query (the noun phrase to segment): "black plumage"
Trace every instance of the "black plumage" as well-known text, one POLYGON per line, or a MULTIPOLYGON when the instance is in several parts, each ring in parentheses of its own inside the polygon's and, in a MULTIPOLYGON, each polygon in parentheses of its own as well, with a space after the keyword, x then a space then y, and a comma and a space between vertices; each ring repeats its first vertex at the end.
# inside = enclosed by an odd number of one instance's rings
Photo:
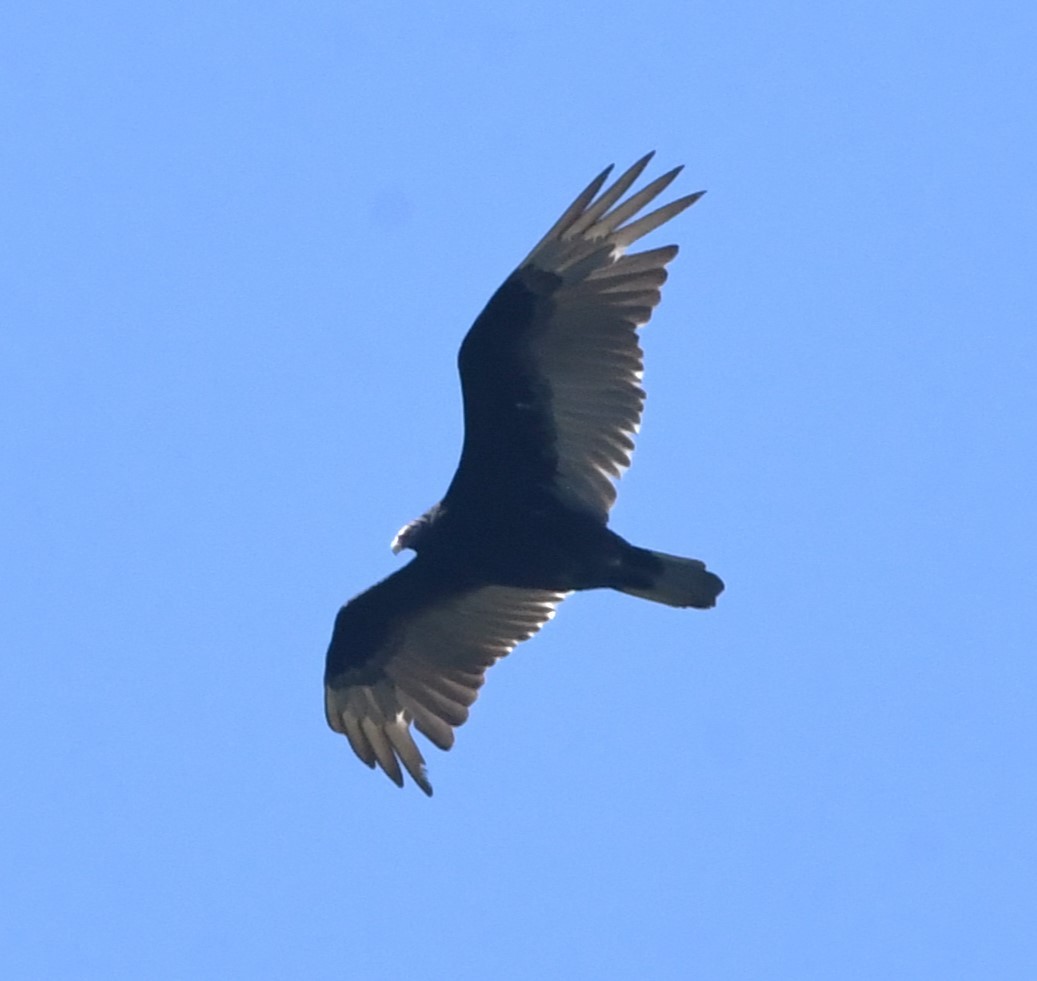
POLYGON ((642 355, 635 330, 650 319, 676 245, 625 255, 626 247, 693 204, 702 194, 692 194, 636 217, 680 173, 678 167, 622 201, 651 158, 649 153, 602 192, 610 167, 586 188, 491 299, 463 341, 458 358, 464 402, 465 435, 459 466, 443 500, 397 533, 392 550, 413 549, 416 558, 339 610, 326 659, 325 704, 329 726, 346 735, 358 757, 402 786, 402 766, 426 793, 431 794, 424 761, 410 733, 411 724, 441 749, 449 749, 492 663, 538 631, 569 591, 607 587, 674 606, 710 608, 724 585, 702 562, 635 547, 607 528, 608 513, 616 494, 614 482, 628 465, 643 406, 642 355))

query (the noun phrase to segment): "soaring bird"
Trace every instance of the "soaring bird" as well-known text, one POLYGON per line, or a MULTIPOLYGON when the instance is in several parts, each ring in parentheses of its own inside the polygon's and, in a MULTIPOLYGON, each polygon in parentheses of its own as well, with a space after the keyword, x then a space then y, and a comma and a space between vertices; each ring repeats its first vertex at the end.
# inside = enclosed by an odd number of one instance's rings
POLYGON ((724 586, 703 562, 634 546, 608 528, 609 511, 616 497, 614 482, 629 465, 645 397, 637 329, 649 321, 678 246, 671 245, 630 254, 628 247, 696 202, 703 192, 689 194, 637 217, 679 175, 679 166, 624 199, 651 159, 647 154, 602 191, 613 168, 607 168, 585 188, 490 299, 461 344, 458 361, 463 396, 465 433, 459 465, 442 501, 397 532, 392 550, 412 549, 417 555, 405 566, 340 608, 326 657, 325 708, 330 728, 345 735, 357 756, 370 767, 377 765, 398 785, 403 786, 403 768, 428 796, 433 792, 411 725, 443 751, 453 746, 455 728, 465 722, 489 667, 553 618, 558 604, 573 590, 608 588, 676 607, 711 608, 724 586))

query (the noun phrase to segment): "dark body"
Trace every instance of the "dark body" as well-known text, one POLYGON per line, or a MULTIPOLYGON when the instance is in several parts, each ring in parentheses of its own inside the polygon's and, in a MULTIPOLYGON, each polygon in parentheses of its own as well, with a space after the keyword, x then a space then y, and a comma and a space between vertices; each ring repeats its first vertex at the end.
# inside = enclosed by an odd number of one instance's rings
POLYGON ((458 357, 465 411, 465 439, 459 466, 442 502, 425 514, 403 545, 425 555, 441 569, 456 567, 457 573, 495 584, 566 591, 647 583, 638 569, 650 563, 650 554, 629 544, 607 528, 607 520, 576 504, 566 502, 556 486, 558 454, 550 388, 528 352, 531 326, 551 320, 551 293, 561 285, 561 278, 545 274, 535 277, 543 291, 538 295, 523 283, 524 276, 516 272, 498 290, 466 336, 458 357))

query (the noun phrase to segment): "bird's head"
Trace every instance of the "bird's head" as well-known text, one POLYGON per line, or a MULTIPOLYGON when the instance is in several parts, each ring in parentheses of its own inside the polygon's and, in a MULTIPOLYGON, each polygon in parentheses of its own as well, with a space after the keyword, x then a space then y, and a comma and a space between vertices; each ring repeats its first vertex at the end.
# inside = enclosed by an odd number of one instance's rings
POLYGON ((410 549, 418 553, 423 538, 429 526, 431 518, 430 512, 410 521, 400 529, 392 540, 391 547, 394 554, 398 554, 405 549, 410 549))

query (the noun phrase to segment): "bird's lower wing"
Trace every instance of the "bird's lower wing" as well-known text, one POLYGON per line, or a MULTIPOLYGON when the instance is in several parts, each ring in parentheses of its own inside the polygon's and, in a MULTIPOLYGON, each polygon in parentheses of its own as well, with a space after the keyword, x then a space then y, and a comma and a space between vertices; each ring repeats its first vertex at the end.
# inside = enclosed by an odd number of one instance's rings
POLYGON ((564 592, 495 586, 459 587, 452 591, 434 587, 421 596, 423 578, 413 577, 411 601, 404 604, 395 576, 404 576, 417 560, 341 609, 329 650, 325 686, 325 709, 330 727, 346 736, 357 756, 370 767, 379 766, 398 786, 403 784, 402 766, 427 795, 432 793, 424 760, 411 734, 411 724, 439 748, 448 750, 454 742, 454 728, 463 724, 484 680, 485 670, 552 619, 564 592))

